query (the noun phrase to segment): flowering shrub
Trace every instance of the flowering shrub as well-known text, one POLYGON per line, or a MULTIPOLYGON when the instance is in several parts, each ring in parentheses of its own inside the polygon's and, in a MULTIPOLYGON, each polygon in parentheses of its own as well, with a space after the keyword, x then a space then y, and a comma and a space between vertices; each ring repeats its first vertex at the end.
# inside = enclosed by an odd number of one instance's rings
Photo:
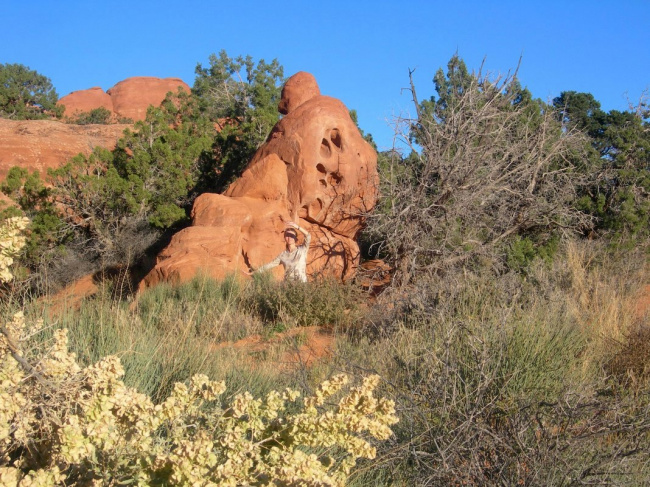
POLYGON ((384 441, 392 434, 390 426, 398 421, 392 401, 372 396, 380 377, 367 377, 359 387, 348 387, 348 377, 340 374, 322 383, 313 395, 300 400, 300 393, 294 390, 274 391, 257 400, 246 392, 236 395, 227 405, 222 398, 226 388, 224 382, 216 382, 203 375, 195 375, 187 385, 177 382, 171 395, 162 404, 154 404, 149 397, 125 386, 121 379, 123 372, 119 357, 109 356, 83 369, 68 350, 67 330, 57 330, 50 350, 36 349, 24 355, 29 339, 39 329, 39 323, 29 328, 21 312, 2 328, 0 339, 0 485, 16 486, 132 484, 137 485, 286 485, 331 486, 344 484, 358 458, 375 458, 375 449, 369 442, 370 437, 384 441), (336 405, 333 396, 342 396, 336 405))
POLYGON ((13 260, 24 246, 26 242, 26 240, 22 233, 27 227, 29 223, 29 219, 22 217, 14 217, 4 220, 0 226, 0 282, 8 282, 14 277, 8 268, 13 264, 13 260))

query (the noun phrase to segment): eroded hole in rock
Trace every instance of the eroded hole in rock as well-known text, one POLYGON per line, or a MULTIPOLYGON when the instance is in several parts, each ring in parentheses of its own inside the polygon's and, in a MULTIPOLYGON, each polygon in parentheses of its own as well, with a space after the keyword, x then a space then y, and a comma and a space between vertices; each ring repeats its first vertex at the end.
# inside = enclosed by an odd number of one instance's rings
POLYGON ((329 182, 332 186, 336 186, 340 184, 340 183, 343 178, 341 174, 337 172, 333 173, 331 173, 328 177, 329 182))
POLYGON ((323 174, 325 174, 327 173, 326 169, 322 163, 318 163, 316 167, 317 171, 323 174))
POLYGON ((323 138, 321 144, 320 152, 322 156, 327 158, 331 156, 331 149, 329 141, 327 139, 323 138))
POLYGON ((342 146, 342 140, 341 135, 338 129, 335 128, 331 130, 330 135, 330 139, 333 144, 340 150, 342 146))
POLYGON ((325 187, 327 186, 327 184, 325 180, 324 179, 320 179, 319 181, 322 186, 325 187))

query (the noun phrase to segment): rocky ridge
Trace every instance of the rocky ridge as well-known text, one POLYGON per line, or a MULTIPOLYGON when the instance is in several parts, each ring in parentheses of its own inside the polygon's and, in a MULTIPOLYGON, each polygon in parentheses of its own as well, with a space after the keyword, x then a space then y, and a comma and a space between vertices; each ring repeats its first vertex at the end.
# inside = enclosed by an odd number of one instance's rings
POLYGON ((126 128, 132 126, 125 124, 103 125, 82 125, 66 124, 58 121, 44 120, 17 121, 4 119, 0 119, 0 178, 4 178, 11 167, 17 166, 44 174, 48 168, 55 168, 59 167, 72 157, 80 153, 89 154, 95 146, 112 149, 126 128))

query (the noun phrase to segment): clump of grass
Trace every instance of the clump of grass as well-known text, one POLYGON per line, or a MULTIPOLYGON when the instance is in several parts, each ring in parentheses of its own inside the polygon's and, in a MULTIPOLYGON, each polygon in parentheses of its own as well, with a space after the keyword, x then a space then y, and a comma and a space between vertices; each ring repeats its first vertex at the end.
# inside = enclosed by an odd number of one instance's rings
MULTIPOLYGON (((83 364, 90 364, 108 355, 119 355, 125 369, 125 383, 149 395, 156 401, 168 396, 175 382, 184 382, 197 373, 204 373, 216 380, 226 379, 233 393, 243 389, 262 394, 285 385, 288 378, 269 367, 251 368, 245 358, 227 349, 217 349, 213 346, 218 341, 246 334, 250 329, 259 330, 260 323, 250 316, 238 314, 235 302, 240 291, 234 281, 219 282, 199 278, 185 285, 174 288, 165 286, 153 289, 142 296, 137 306, 130 310, 127 302, 111 299, 111 289, 105 289, 93 299, 86 300, 78 311, 71 309, 52 318, 46 318, 46 324, 50 329, 66 327, 70 332, 70 346, 83 364)), ((41 306, 33 305, 35 309, 32 314, 43 314, 41 306)), ((48 340, 47 332, 41 339, 48 340)))
POLYGON ((326 326, 339 329, 345 329, 354 326, 361 320, 362 310, 360 305, 362 298, 361 291, 351 285, 332 280, 325 279, 309 283, 293 282, 277 282, 272 280, 270 275, 255 275, 252 284, 244 294, 242 304, 244 309, 254 314, 266 323, 281 323, 285 326, 326 326))
POLYGON ((221 282, 205 276, 199 276, 182 285, 161 284, 143 293, 137 300, 136 313, 146 326, 152 326, 167 330, 172 329, 181 334, 192 332, 208 340, 217 341, 237 340, 251 334, 261 332, 263 323, 253 315, 244 311, 242 306, 246 285, 235 277, 231 275, 221 282))

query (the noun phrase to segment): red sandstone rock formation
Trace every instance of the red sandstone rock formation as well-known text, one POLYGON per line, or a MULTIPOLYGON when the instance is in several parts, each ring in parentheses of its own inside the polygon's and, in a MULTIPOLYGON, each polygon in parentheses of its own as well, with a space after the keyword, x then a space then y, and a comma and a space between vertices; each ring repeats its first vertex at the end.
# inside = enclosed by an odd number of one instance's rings
POLYGON ((132 77, 118 83, 107 91, 113 101, 113 111, 120 117, 129 118, 137 121, 145 119, 147 109, 150 105, 159 106, 168 92, 176 92, 180 86, 189 93, 190 89, 189 86, 179 78, 167 78, 163 79, 152 77, 132 77))
POLYGON ((28 169, 30 172, 36 170, 44 174, 48 168, 55 168, 60 166, 72 157, 80 153, 89 154, 96 145, 109 149, 113 149, 124 130, 131 125, 73 125, 60 122, 47 120, 19 121, 0 119, 0 179, 4 178, 11 167, 18 166, 28 169))
MULTIPOLYGON (((364 222, 364 214, 374 206, 377 196, 376 152, 361 136, 346 107, 339 100, 321 95, 313 75, 302 72, 290 77, 283 90, 279 110, 286 115, 274 128, 263 146, 258 150, 242 176, 230 186, 224 194, 202 194, 195 202, 192 213, 192 226, 177 233, 167 247, 159 254, 156 267, 141 282, 141 288, 152 286, 162 281, 183 282, 202 272, 218 279, 230 273, 241 273, 251 266, 256 268, 272 259, 284 249, 282 234, 287 222, 293 220, 310 231, 312 238, 308 260, 308 273, 311 277, 321 273, 346 278, 353 273, 359 261, 359 248, 355 240, 364 222)), ((274 271, 279 278, 282 274, 282 268, 274 271)))
POLYGON ((105 108, 114 115, 113 108, 113 102, 110 96, 99 87, 95 87, 85 90, 75 91, 60 99, 57 104, 65 106, 65 110, 64 114, 66 117, 73 118, 81 113, 85 113, 98 108, 105 108))
POLYGON ((118 83, 106 92, 98 87, 73 92, 59 100, 58 104, 66 106, 64 116, 72 118, 81 113, 102 107, 110 111, 115 119, 128 118, 137 121, 145 119, 147 109, 150 105, 159 106, 168 92, 176 92, 180 86, 189 93, 190 87, 179 78, 132 77, 118 83))

